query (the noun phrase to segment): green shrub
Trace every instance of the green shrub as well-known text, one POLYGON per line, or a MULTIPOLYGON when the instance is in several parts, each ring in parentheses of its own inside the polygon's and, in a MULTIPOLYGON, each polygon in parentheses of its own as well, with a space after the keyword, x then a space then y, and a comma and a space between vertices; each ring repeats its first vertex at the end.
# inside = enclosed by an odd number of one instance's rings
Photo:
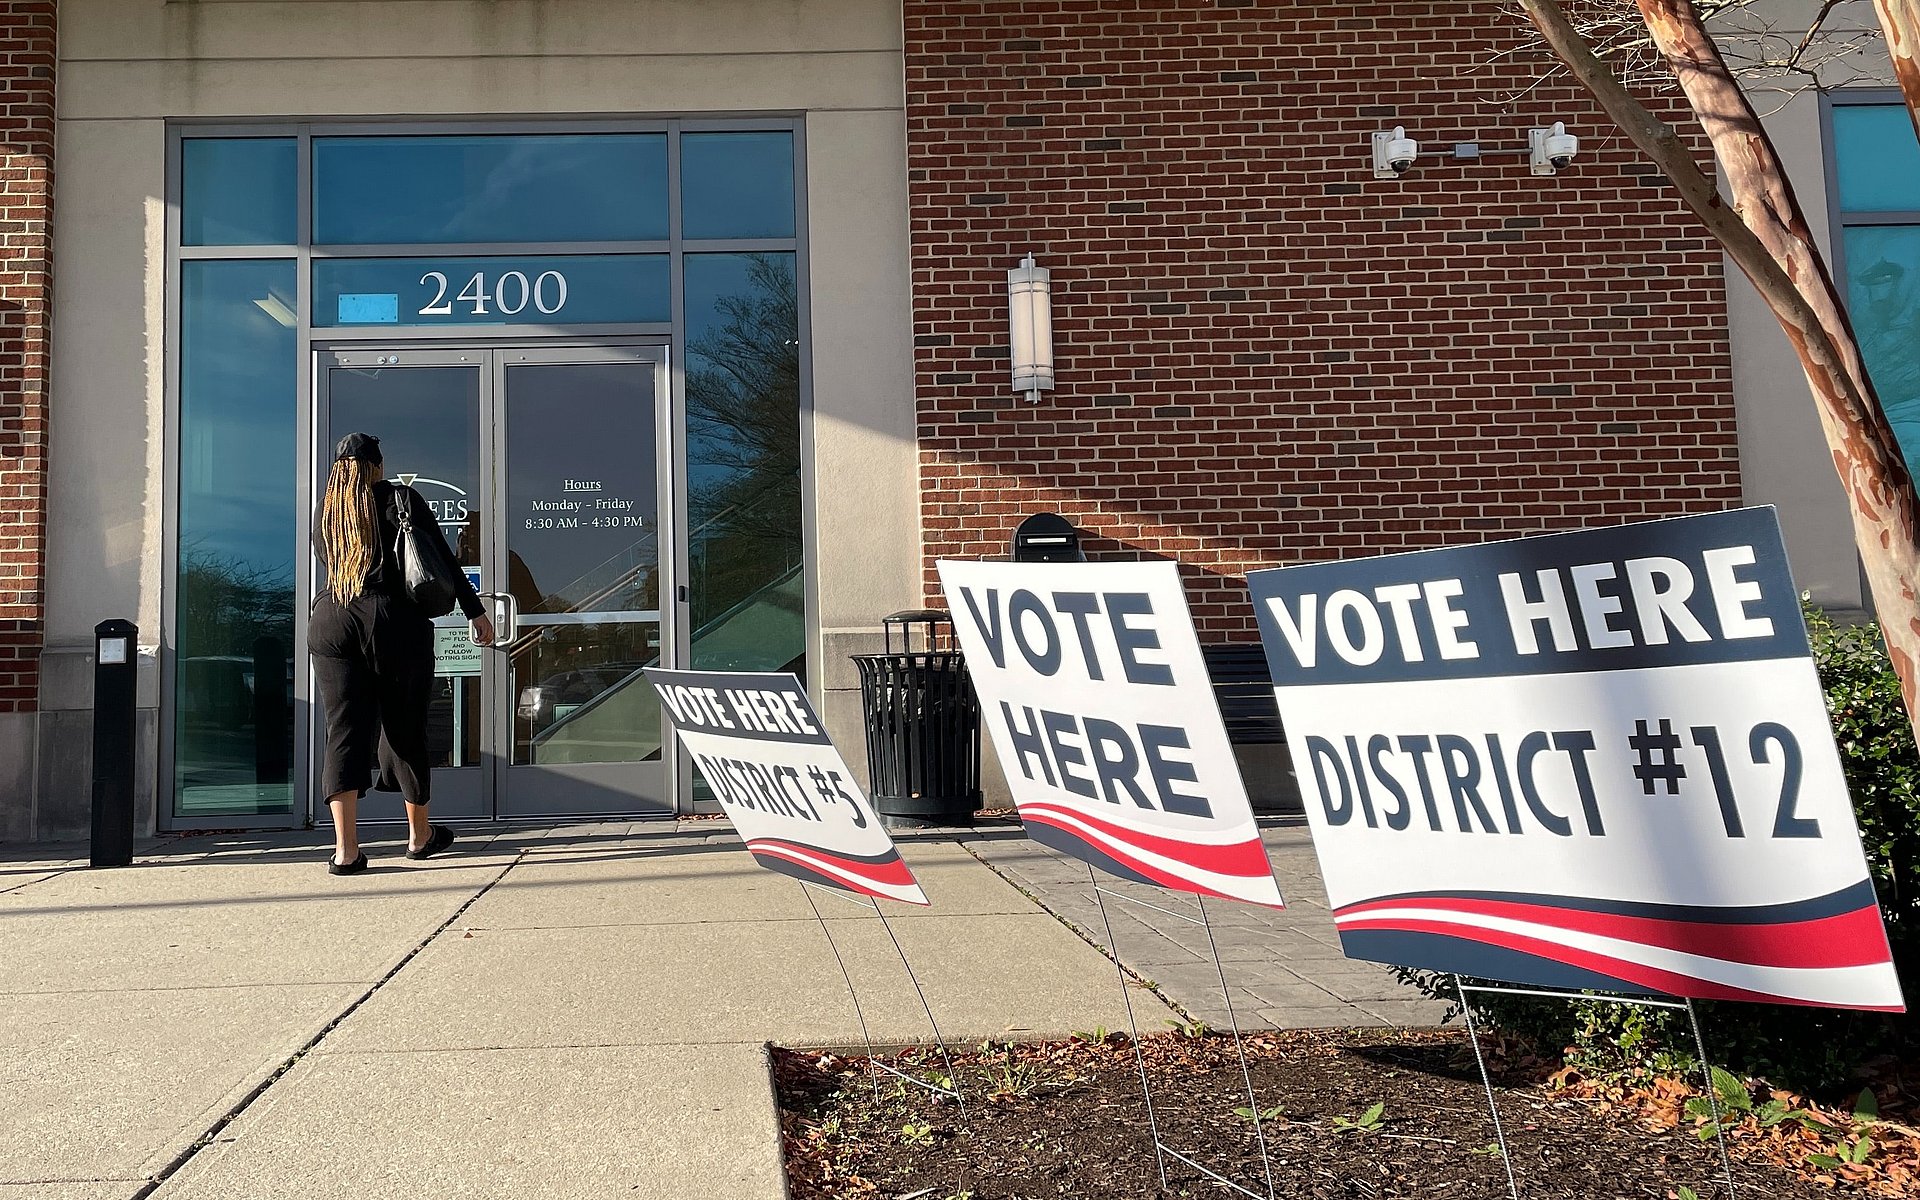
MULTIPOLYGON (((1920 1002, 1920 756, 1878 625, 1837 626, 1823 611, 1808 605, 1806 615, 1814 655, 1873 880, 1909 1004, 1920 1002)), ((1763 1076, 1782 1086, 1817 1093, 1843 1088, 1857 1069, 1877 1056, 1913 1047, 1917 1023, 1909 1017, 1787 1006, 1704 1002, 1697 1005, 1710 1059, 1739 1073, 1763 1076)), ((1569 1063, 1598 1072, 1697 1070, 1694 1036, 1685 1012, 1597 1002, 1570 1002, 1470 992, 1475 1016, 1546 1051, 1561 1050, 1569 1063)), ((1452 975, 1395 967, 1395 973, 1430 996, 1458 1003, 1452 975)))
POLYGON ((1822 611, 1807 605, 1807 620, 1821 681, 1864 846, 1896 960, 1910 981, 1920 953, 1920 763, 1909 719, 1877 624, 1837 627, 1822 611))

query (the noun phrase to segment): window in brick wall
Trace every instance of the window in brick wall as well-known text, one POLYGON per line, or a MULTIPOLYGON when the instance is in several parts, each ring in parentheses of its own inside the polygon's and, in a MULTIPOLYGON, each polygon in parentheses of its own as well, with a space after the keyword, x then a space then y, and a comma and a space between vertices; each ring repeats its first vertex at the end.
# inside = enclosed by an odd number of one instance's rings
POLYGON ((1897 95, 1876 91, 1835 95, 1828 109, 1831 133, 1830 192, 1837 221, 1841 272, 1850 313, 1870 375, 1908 463, 1920 462, 1920 147, 1908 111, 1897 95))

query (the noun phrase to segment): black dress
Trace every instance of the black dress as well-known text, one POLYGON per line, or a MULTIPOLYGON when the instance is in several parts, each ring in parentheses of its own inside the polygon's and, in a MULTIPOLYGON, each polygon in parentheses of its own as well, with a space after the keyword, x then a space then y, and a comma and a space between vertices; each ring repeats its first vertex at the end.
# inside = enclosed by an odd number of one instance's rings
MULTIPOLYGON (((432 622, 408 596, 394 552, 399 504, 406 504, 413 529, 437 545, 450 563, 454 559, 436 518, 417 491, 382 480, 373 484, 378 520, 376 557, 361 594, 344 605, 335 600, 324 579, 310 618, 308 640, 326 719, 326 736, 320 792, 325 798, 349 791, 361 796, 374 785, 373 766, 378 761, 380 790, 399 790, 407 802, 425 804, 431 798, 426 726, 432 687, 434 635, 432 622)), ((470 582, 466 582, 457 601, 469 621, 484 610, 470 582)), ((315 540, 325 570, 325 550, 318 540, 319 520, 315 518, 315 540)))

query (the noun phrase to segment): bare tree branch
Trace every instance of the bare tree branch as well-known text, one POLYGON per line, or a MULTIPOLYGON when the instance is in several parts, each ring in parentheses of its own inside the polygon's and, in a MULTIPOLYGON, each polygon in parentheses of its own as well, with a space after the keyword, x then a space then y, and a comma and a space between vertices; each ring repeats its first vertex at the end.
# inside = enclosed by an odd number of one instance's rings
POLYGON ((1809 381, 1835 468, 1847 493, 1855 536, 1911 722, 1920 707, 1920 541, 1916 541, 1914 487, 1861 360, 1852 328, 1766 130, 1690 0, 1636 0, 1650 41, 1657 48, 1712 142, 1733 195, 1729 204, 1674 127, 1648 111, 1586 43, 1559 0, 1520 0, 1546 42, 1634 142, 1657 164, 1735 264, 1751 279, 1797 351, 1809 381))
MULTIPOLYGON (((1871 0, 1824 0, 1804 28, 1783 26, 1755 0, 1694 0, 1700 21, 1713 29, 1731 73, 1749 88, 1794 93, 1848 86, 1873 78, 1875 60, 1862 52, 1881 42, 1880 29, 1871 21, 1854 18, 1871 0)), ((1568 0, 1560 5, 1570 29, 1617 78, 1631 88, 1672 89, 1676 84, 1634 0, 1568 0)), ((1513 53, 1538 62, 1539 77, 1519 94, 1524 95, 1539 83, 1564 77, 1569 69, 1545 40, 1530 40, 1513 53)))

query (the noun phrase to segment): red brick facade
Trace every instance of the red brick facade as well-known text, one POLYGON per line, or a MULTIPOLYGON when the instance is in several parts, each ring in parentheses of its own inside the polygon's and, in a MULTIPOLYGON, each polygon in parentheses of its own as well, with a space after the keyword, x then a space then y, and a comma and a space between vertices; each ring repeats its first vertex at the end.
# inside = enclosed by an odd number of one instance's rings
POLYGON ((1319 5, 1271 0, 1036 0, 1002 3, 905 1, 918 412, 929 595, 936 557, 1000 555, 1020 515, 1052 508, 1096 534, 1093 557, 1169 557, 1181 561, 1204 637, 1253 637, 1253 615, 1238 581, 1247 569, 1731 507, 1740 497, 1722 260, 1663 183, 1572 84, 1545 85, 1508 104, 1539 68, 1503 56, 1520 36, 1510 3, 1466 2, 1319 5), (1058 388, 1035 407, 1009 393, 1004 272, 1029 251, 1052 270, 1058 388), (1400 123, 1429 150, 1475 140, 1490 150, 1524 146, 1528 127, 1558 119, 1584 139, 1578 162, 1556 178, 1532 177, 1522 155, 1430 161, 1399 181, 1371 177, 1370 134, 1400 123))
POLYGON ((49 276, 49 201, 54 138, 56 0, 0 0, 0 205, 0 713, 33 711, 37 706, 39 663, 42 643, 47 483, 47 380, 49 276))

